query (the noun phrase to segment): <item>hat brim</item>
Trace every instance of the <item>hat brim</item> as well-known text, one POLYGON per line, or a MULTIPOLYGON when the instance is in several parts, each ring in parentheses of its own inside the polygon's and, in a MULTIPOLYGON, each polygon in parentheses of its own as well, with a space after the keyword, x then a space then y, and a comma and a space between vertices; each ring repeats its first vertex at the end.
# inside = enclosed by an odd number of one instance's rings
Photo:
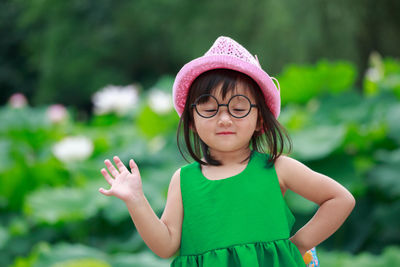
POLYGON ((275 118, 278 118, 280 111, 280 93, 269 75, 259 67, 233 56, 225 55, 214 55, 210 56, 205 56, 195 59, 184 65, 177 75, 173 87, 173 98, 174 106, 179 116, 182 115, 189 89, 194 80, 201 74, 212 69, 230 69, 244 73, 253 79, 259 86, 264 96, 267 105, 275 118))

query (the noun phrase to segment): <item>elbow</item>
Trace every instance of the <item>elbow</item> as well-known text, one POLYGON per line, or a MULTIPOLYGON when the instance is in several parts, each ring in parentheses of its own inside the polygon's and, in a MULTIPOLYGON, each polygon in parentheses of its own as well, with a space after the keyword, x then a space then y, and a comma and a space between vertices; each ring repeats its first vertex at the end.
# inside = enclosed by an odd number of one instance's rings
POLYGON ((354 208, 356 203, 356 201, 354 197, 351 193, 348 193, 346 196, 345 200, 349 210, 349 214, 354 208))
POLYGON ((165 251, 154 251, 153 249, 153 251, 157 256, 161 258, 166 259, 170 258, 170 254, 165 251))
POLYGON ((170 245, 162 247, 163 248, 159 247, 157 251, 152 250, 158 255, 158 256, 164 259, 166 259, 170 258, 176 254, 179 249, 179 245, 170 244, 170 245))
POLYGON ((353 195, 351 195, 351 208, 353 209, 355 207, 356 203, 356 201, 353 195))
POLYGON ((175 255, 176 251, 164 251, 156 254, 158 255, 158 256, 164 259, 166 259, 170 258, 175 255))
POLYGON ((171 257, 169 254, 164 254, 158 253, 160 254, 157 254, 160 258, 167 259, 171 257))

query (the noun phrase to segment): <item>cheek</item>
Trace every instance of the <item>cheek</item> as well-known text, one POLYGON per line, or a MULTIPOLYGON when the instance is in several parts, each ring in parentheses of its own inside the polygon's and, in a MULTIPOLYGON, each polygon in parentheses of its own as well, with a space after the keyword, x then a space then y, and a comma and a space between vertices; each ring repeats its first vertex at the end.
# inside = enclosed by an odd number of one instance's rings
POLYGON ((248 120, 248 122, 244 125, 241 126, 248 131, 247 135, 250 136, 252 136, 253 135, 255 131, 259 131, 260 130, 259 123, 257 120, 257 115, 248 120))
POLYGON ((195 112, 193 113, 192 122, 190 126, 192 130, 193 129, 194 131, 198 131, 198 129, 201 129, 202 123, 202 118, 198 116, 199 115, 195 112))
POLYGON ((248 127, 251 127, 248 129, 252 128, 250 129, 256 129, 259 124, 258 119, 258 114, 256 113, 252 114, 251 115, 249 118, 248 123, 248 127))
POLYGON ((208 131, 208 127, 206 127, 210 124, 208 124, 201 118, 195 116, 193 119, 193 125, 191 125, 191 127, 192 131, 200 135, 203 135, 204 131, 208 131))

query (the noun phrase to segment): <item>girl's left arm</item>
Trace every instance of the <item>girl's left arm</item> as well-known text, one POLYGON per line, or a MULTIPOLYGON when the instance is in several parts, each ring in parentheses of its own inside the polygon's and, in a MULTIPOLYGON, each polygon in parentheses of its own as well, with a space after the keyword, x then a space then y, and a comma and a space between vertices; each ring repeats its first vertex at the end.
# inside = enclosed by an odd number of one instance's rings
POLYGON ((275 161, 275 166, 279 181, 283 192, 288 189, 319 205, 319 208, 313 217, 298 231, 290 239, 298 248, 302 255, 310 249, 316 246, 333 234, 343 223, 355 206, 355 199, 349 191, 337 182, 325 175, 315 172, 296 160, 285 156, 281 156, 275 161))

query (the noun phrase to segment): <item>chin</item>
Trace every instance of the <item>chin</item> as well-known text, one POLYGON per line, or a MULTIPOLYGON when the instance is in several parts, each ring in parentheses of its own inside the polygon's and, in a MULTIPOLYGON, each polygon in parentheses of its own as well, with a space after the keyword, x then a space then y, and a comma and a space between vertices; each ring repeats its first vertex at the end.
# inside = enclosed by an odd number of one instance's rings
POLYGON ((220 146, 216 147, 210 147, 210 149, 215 151, 222 152, 233 152, 241 150, 244 150, 245 148, 241 146, 242 147, 232 146, 220 146))

